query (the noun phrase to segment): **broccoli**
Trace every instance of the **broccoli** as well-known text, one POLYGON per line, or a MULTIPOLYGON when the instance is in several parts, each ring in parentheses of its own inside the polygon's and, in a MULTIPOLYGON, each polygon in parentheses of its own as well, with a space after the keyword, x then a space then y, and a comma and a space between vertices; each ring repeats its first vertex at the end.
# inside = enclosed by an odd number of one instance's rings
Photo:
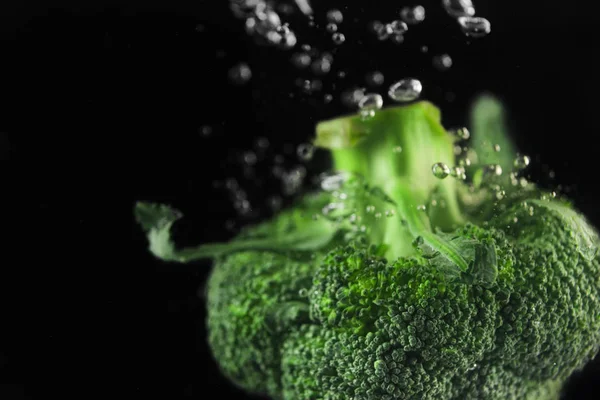
POLYGON ((473 104, 470 126, 474 133, 468 152, 470 163, 456 155, 455 144, 464 152, 462 139, 444 130, 438 108, 426 101, 382 109, 370 118, 351 114, 317 124, 314 144, 330 153, 336 175, 325 176, 322 190, 306 194, 292 207, 258 225, 245 229, 230 242, 178 249, 168 232, 182 214, 166 205, 140 202, 135 205, 136 218, 148 235, 151 252, 165 261, 188 262, 204 258, 215 260, 207 285, 207 325, 209 346, 223 374, 244 390, 283 400, 452 399, 557 399, 566 379, 596 355, 600 344, 600 270, 597 231, 566 200, 524 181, 514 166, 516 153, 506 133, 504 110, 496 99, 486 94, 473 104))

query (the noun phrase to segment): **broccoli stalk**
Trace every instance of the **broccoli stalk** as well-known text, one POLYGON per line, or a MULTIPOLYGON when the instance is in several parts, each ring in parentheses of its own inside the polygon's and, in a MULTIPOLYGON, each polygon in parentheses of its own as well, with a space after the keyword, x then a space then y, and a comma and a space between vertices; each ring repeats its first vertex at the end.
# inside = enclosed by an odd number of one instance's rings
MULTIPOLYGON (((469 263, 460 247, 435 231, 451 231, 464 224, 466 220, 459 207, 457 181, 453 178, 440 179, 432 173, 433 164, 441 163, 452 168, 455 164, 454 140, 442 126, 439 109, 427 102, 421 102, 410 105, 385 109, 377 112, 375 116, 366 120, 360 116, 353 115, 322 122, 317 127, 316 145, 329 150, 332 156, 334 169, 359 175, 371 185, 381 188, 395 205, 397 212, 395 218, 387 218, 373 225, 370 233, 372 241, 385 243, 389 246, 386 255, 391 259, 415 254, 415 248, 412 244, 413 240, 420 238, 435 252, 449 260, 463 272, 468 269, 469 263), (443 207, 434 207, 428 214, 424 212, 430 202, 432 193, 443 207)), ((359 209, 359 214, 364 218, 369 218, 365 209, 359 209)), ((477 120, 485 130, 486 121, 477 120)))

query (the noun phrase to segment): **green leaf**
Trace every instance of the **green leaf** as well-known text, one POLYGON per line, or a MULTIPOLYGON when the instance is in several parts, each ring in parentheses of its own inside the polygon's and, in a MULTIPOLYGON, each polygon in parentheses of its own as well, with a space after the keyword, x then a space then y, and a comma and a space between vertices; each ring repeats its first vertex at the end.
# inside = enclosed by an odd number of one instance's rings
POLYGON ((319 249, 331 242, 340 229, 332 222, 323 218, 307 220, 301 224, 301 229, 296 229, 273 237, 240 239, 225 243, 212 243, 181 249, 177 249, 172 240, 170 230, 174 222, 181 218, 182 214, 177 210, 165 205, 141 202, 136 204, 134 211, 136 219, 146 233, 149 241, 149 249, 156 257, 166 261, 174 261, 184 263, 200 259, 211 258, 239 251, 310 251, 319 249))

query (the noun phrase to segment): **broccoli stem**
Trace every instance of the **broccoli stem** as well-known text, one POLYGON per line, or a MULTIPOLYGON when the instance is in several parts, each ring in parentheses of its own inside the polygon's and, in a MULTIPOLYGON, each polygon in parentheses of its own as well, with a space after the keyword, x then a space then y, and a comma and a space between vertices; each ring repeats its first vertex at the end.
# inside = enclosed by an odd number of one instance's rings
POLYGON ((374 240, 384 240, 389 247, 386 256, 394 258, 414 254, 413 240, 420 237, 430 246, 451 260, 463 271, 467 269, 467 263, 452 245, 434 233, 435 229, 449 231, 465 223, 458 204, 456 184, 453 178, 439 179, 432 174, 432 166, 441 161, 450 167, 454 166, 453 140, 441 125, 439 110, 429 102, 419 102, 411 105, 389 108, 378 111, 374 117, 366 120, 356 114, 318 123, 315 145, 329 150, 332 155, 334 169, 360 175, 370 185, 379 187, 395 203, 399 215, 395 218, 383 218, 372 234, 374 240), (429 211, 428 218, 416 209, 417 205, 427 205, 433 192, 437 192, 437 201, 445 205, 429 211), (407 223, 409 234, 398 234, 406 230, 403 221, 407 223))

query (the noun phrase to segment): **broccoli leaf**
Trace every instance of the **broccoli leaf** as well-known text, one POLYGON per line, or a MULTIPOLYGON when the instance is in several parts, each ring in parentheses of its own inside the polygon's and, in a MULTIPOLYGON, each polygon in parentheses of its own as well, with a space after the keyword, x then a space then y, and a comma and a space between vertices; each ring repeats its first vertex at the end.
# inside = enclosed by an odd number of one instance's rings
POLYGON ((256 250, 269 251, 309 251, 319 249, 330 243, 340 229, 335 223, 323 218, 308 220, 302 224, 302 229, 292 230, 288 233, 268 238, 258 238, 240 239, 225 243, 211 243, 188 248, 177 249, 172 239, 170 230, 174 222, 182 217, 182 212, 165 205, 142 202, 138 202, 135 207, 134 212, 137 221, 146 232, 149 242, 149 249, 156 257, 166 261, 174 261, 183 263, 206 258, 210 258, 235 252, 256 250))

